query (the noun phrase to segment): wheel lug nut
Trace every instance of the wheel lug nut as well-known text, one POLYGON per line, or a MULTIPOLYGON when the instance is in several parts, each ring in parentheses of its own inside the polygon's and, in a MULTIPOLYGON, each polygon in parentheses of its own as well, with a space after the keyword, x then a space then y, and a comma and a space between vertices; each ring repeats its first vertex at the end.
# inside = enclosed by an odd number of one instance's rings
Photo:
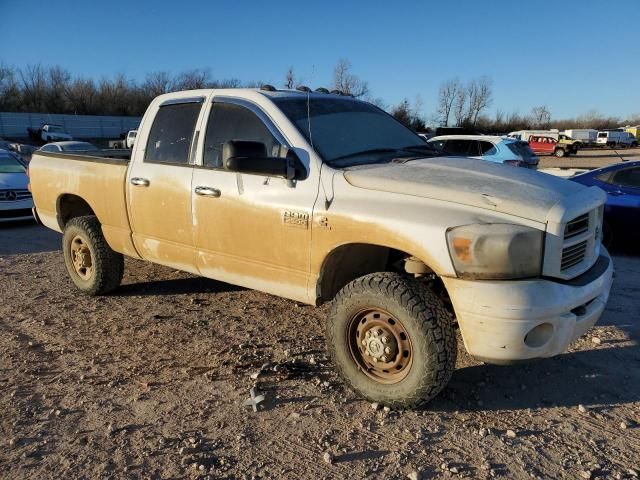
POLYGON ((374 363, 377 363, 378 362, 378 358, 377 357, 373 357, 372 359, 374 363))
POLYGON ((390 347, 385 347, 384 351, 386 355, 387 354, 390 354, 391 352, 391 351, 390 347))
POLYGON ((381 342, 384 344, 388 343, 389 339, 387 336, 384 336, 381 338, 381 342))
POLYGON ((362 345, 365 346, 366 346, 367 343, 366 340, 363 339, 362 341, 362 345))
POLYGON ((376 334, 379 336, 381 336, 383 333, 382 329, 377 329, 376 334))

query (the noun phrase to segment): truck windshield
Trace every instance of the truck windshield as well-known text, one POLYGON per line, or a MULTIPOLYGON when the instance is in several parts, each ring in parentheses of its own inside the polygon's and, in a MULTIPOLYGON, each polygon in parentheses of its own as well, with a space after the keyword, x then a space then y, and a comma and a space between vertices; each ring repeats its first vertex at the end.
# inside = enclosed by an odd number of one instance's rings
POLYGON ((50 132, 54 132, 59 133, 63 132, 63 131, 62 127, 58 126, 50 125, 48 131, 50 132))
POLYGON ((434 151, 417 135, 380 109, 368 103, 348 98, 312 98, 302 97, 290 97, 274 98, 273 101, 292 122, 320 155, 330 165, 336 167, 346 167, 361 164, 379 162, 385 160, 389 161, 398 156, 414 156, 435 155, 434 151))

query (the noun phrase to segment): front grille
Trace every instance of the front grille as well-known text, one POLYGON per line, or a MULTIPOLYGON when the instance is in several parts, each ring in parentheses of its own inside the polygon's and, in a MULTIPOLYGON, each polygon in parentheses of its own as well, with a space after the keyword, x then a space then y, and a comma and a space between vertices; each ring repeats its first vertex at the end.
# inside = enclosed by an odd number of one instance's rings
POLYGON ((18 201, 31 198, 31 193, 27 190, 21 189, 23 190, 0 190, 0 202, 18 201))
POLYGON ((566 224, 564 234, 564 240, 574 237, 588 231, 589 227, 589 214, 587 213, 572 220, 566 224))
POLYGON ((561 270, 565 270, 570 268, 578 264, 583 261, 586 255, 587 247, 588 243, 586 240, 571 246, 565 247, 562 252, 561 265, 561 270))

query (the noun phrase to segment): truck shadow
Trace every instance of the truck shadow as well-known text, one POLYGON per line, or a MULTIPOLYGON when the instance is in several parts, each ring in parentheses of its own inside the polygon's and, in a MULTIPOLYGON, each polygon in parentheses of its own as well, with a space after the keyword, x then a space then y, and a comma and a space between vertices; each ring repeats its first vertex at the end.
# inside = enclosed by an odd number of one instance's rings
POLYGON ((584 406, 596 411, 602 406, 633 403, 640 401, 640 347, 637 343, 631 346, 607 348, 605 342, 601 347, 590 350, 569 353, 552 358, 508 366, 480 365, 465 367, 456 370, 447 388, 435 399, 426 406, 427 411, 493 411, 502 410, 584 406))
POLYGON ((155 280, 121 285, 118 289, 113 292, 110 296, 144 296, 167 295, 188 295, 210 293, 217 293, 241 291, 246 290, 245 288, 210 279, 202 277, 190 277, 177 279, 155 280))

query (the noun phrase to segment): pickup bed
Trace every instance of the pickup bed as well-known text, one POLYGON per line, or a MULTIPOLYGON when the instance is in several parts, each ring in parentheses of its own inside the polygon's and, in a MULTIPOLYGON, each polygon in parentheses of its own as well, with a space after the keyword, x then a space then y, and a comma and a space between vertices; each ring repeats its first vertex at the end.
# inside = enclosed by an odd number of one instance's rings
POLYGON ((595 323, 605 307, 611 285, 613 264, 601 241, 604 192, 533 171, 462 158, 441 158, 421 139, 375 106, 344 95, 264 89, 201 90, 171 93, 155 98, 142 119, 130 161, 76 155, 35 152, 29 169, 36 215, 45 226, 63 233, 63 255, 70 278, 81 291, 95 296, 118 289, 123 273, 123 254, 313 305, 331 302, 326 329, 327 347, 344 379, 366 398, 392 405, 411 406, 428 401, 440 392, 452 375, 456 358, 456 324, 468 353, 487 362, 502 363, 557 355, 595 323))

